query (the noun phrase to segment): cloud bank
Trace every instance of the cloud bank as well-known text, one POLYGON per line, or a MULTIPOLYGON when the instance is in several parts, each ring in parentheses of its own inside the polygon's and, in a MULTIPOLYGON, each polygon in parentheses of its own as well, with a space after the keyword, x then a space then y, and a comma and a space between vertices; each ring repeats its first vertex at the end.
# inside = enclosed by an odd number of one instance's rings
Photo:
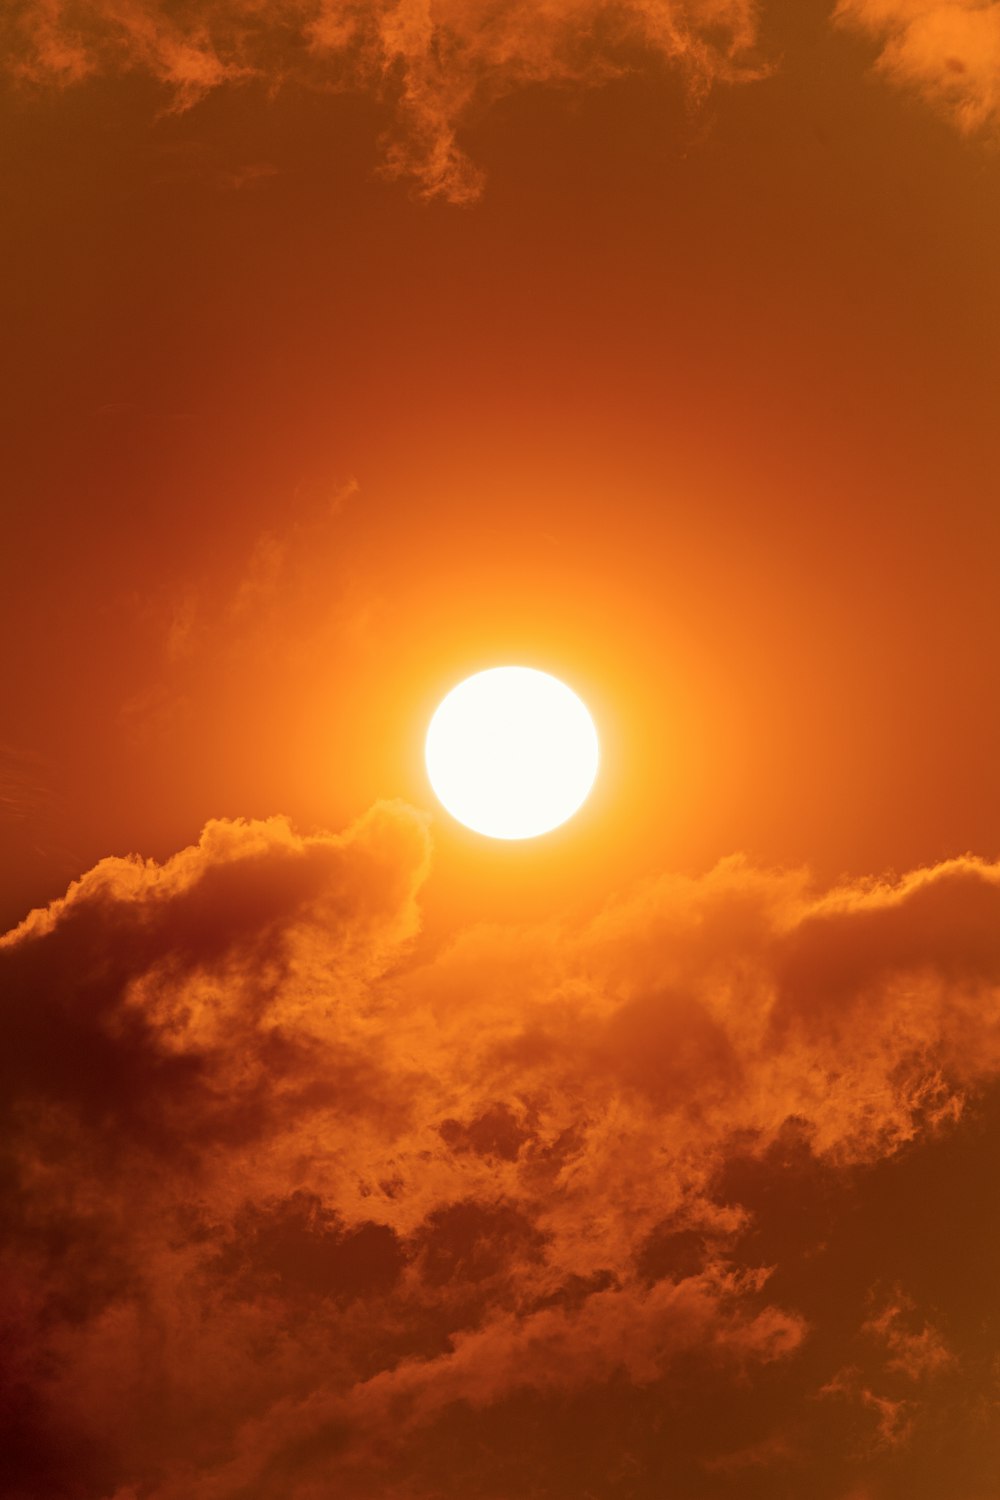
POLYGON ((301 837, 283 820, 209 823, 199 843, 164 863, 108 858, 0 941, 5 1452, 17 1500, 308 1500, 331 1493, 427 1500, 522 1496, 759 1496, 783 1493, 985 1497, 996 1454, 995 1264, 1000 1228, 989 1186, 1000 1116, 1000 867, 968 857, 904 877, 815 892, 804 876, 760 871, 734 858, 701 879, 661 878, 622 895, 588 921, 466 932, 431 960, 413 949, 430 849, 422 817, 397 803, 379 806, 342 836, 301 837))

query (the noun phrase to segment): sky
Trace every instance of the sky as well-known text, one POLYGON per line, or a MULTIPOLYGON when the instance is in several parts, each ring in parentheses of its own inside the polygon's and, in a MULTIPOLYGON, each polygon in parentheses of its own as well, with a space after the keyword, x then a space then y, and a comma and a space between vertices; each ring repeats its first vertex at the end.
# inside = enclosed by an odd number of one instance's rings
POLYGON ((1000 828, 997 565, 1000 548, 1000 5, 993 0, 183 0, 11 0, 0 19, 2 395, 0 798, 0 1425, 4 1500, 894 1500, 995 1500, 1000 1469, 1000 828), (435 803, 422 762, 425 728, 441 696, 470 672, 509 661, 556 673, 590 705, 602 743, 601 776, 579 815, 544 839, 502 844, 462 829, 435 803))

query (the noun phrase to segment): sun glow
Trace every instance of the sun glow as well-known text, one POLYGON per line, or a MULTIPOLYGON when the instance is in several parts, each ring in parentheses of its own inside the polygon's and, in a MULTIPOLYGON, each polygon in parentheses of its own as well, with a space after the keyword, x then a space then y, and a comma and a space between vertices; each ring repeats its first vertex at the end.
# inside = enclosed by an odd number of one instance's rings
POLYGON ((425 751, 428 774, 434 792, 449 813, 468 828, 492 838, 512 840, 532 838, 556 828, 576 812, 589 793, 597 773, 599 752, 596 730, 587 708, 572 690, 550 674, 523 666, 505 666, 482 671, 459 684, 442 700, 429 726, 425 751))

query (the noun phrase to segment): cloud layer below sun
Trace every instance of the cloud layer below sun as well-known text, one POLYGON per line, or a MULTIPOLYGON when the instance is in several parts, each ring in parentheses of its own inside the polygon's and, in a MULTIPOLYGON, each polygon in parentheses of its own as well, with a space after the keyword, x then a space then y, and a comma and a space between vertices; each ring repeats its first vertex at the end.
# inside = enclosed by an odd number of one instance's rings
MULTIPOLYGON (((180 7, 157 0, 14 0, 0 26, 0 47, 9 72, 34 83, 66 85, 92 77, 139 71, 168 86, 176 108, 188 106, 216 87, 257 82, 272 90, 293 83, 371 93, 388 107, 395 121, 386 145, 386 168, 413 180, 424 194, 468 203, 481 191, 481 174, 458 142, 463 128, 490 102, 534 83, 584 89, 657 63, 678 68, 696 96, 717 83, 761 78, 776 62, 759 53, 759 7, 751 0, 545 0, 518 0, 500 5, 474 0, 295 0, 264 7, 251 0, 195 0, 180 7)), ((840 0, 835 20, 874 38, 881 48, 879 68, 942 107, 968 132, 996 123, 1000 69, 1000 4, 973 0, 840 0)))
POLYGON ((906 876, 815 891, 804 875, 762 871, 733 858, 699 880, 665 876, 631 889, 588 920, 467 931, 429 959, 413 946, 430 851, 424 819, 401 804, 381 804, 342 836, 299 837, 284 820, 209 823, 199 843, 165 863, 108 858, 0 941, 4 1205, 5 1397, 16 1497, 183 1500, 343 1494, 429 1500, 581 1492, 604 1496, 772 1494, 776 1470, 820 1499, 902 1493, 879 1479, 893 1464, 920 1463, 907 1494, 943 1493, 934 1464, 965 1454, 964 1500, 985 1495, 998 1391, 988 1301, 996 1234, 975 1164, 988 1160, 1000 1053, 1000 867, 968 857, 906 876), (942 1214, 953 1240, 926 1251, 942 1214))

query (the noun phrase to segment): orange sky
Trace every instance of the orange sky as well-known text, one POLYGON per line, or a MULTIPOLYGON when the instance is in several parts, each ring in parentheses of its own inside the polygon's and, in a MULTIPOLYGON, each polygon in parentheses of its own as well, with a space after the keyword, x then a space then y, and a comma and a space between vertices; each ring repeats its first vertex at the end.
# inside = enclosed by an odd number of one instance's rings
POLYGON ((402 1, 16 0, 0 23, 4 466, 0 599, 5 643, 0 758, 0 898, 6 1278, 4 1396, 15 1500, 663 1500, 994 1500, 997 1482, 997 1202, 1000 921, 999 658, 1000 4, 974 0, 690 0, 402 1), (578 818, 539 843, 500 846, 458 829, 433 807, 420 752, 430 711, 463 674, 515 660, 563 675, 595 712, 605 757, 597 790, 578 818))

